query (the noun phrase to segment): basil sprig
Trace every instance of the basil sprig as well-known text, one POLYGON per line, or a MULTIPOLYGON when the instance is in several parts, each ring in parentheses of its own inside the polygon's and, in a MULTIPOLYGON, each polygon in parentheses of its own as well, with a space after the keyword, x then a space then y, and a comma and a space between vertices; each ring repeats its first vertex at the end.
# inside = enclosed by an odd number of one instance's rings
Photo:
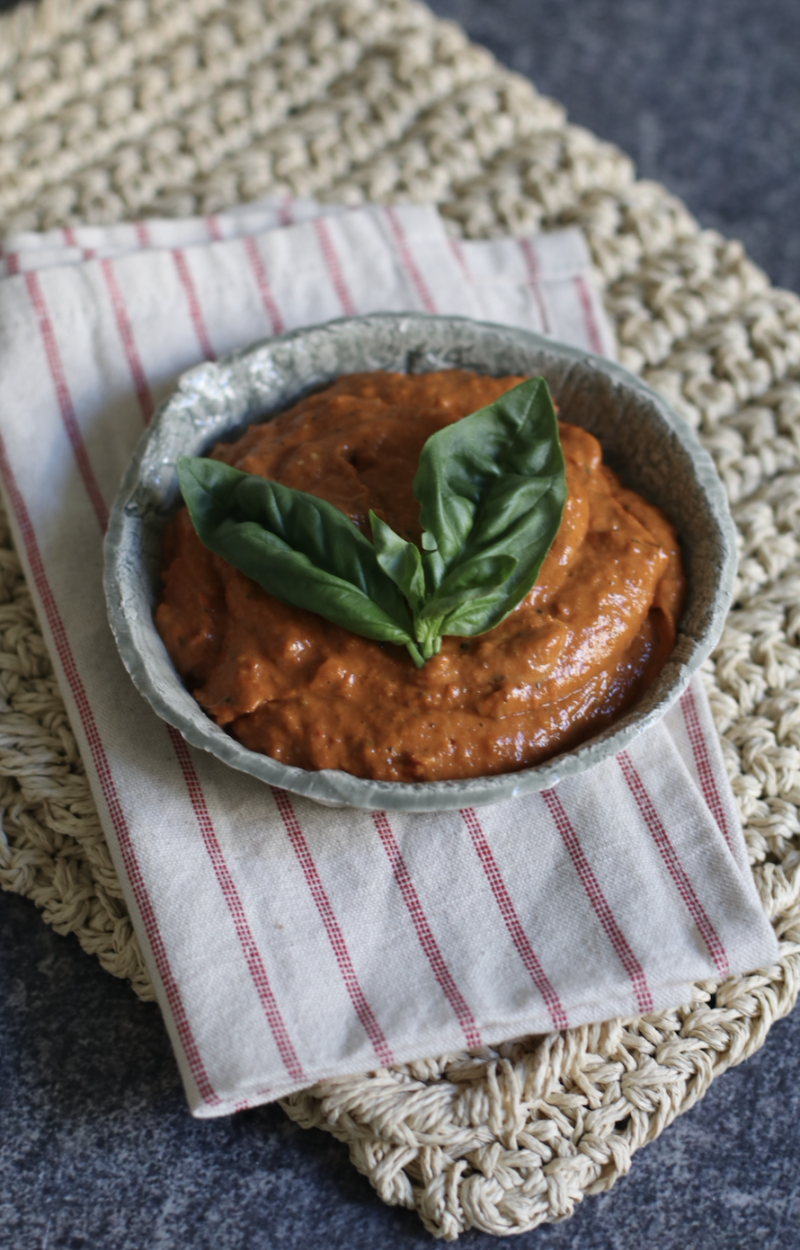
POLYGON ((533 585, 560 524, 566 497, 565 463, 559 440, 556 414, 544 378, 532 378, 503 395, 494 403, 431 435, 422 450, 412 492, 421 505, 422 549, 400 537, 372 511, 372 544, 349 518, 325 500, 206 458, 182 457, 178 460, 179 483, 200 541, 282 601, 313 611, 358 635, 405 645, 418 668, 440 650, 443 635, 477 636, 496 626, 519 604, 533 585))

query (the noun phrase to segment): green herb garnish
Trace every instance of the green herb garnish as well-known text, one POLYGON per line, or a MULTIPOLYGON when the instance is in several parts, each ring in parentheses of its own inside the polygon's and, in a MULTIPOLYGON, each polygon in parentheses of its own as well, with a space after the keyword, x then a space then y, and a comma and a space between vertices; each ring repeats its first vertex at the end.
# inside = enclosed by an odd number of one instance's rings
POLYGON ((559 440, 556 414, 544 378, 532 378, 506 393, 495 402, 430 436, 422 450, 412 492, 421 505, 422 549, 400 537, 371 511, 372 544, 350 519, 327 501, 206 458, 182 457, 177 461, 180 486, 200 541, 282 601, 312 611, 359 635, 406 646, 418 668, 440 650, 443 635, 476 636, 496 626, 519 604, 533 585, 560 524, 566 497, 565 463, 559 440))

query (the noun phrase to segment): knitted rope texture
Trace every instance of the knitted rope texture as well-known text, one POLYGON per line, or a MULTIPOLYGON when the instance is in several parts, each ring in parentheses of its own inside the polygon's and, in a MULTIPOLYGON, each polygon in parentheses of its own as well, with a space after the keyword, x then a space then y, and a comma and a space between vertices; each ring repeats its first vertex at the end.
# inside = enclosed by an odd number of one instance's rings
MULTIPOLYGON (((145 216, 205 213, 276 191, 356 203, 365 199, 435 201, 455 232, 473 236, 527 232, 578 223, 588 236, 624 363, 667 397, 699 431, 727 488, 741 537, 740 584, 735 606, 706 675, 763 905, 781 939, 781 962, 759 974, 696 986, 692 1003, 677 1010, 325 1082, 283 1102, 298 1123, 323 1127, 348 1143, 353 1161, 385 1201, 415 1207, 433 1235, 453 1240, 466 1227, 507 1234, 565 1217, 586 1194, 608 1189, 629 1168, 633 1153, 697 1100, 716 1076, 760 1047, 772 1022, 791 1009, 800 986, 800 300, 772 288, 737 245, 699 227, 680 204, 657 185, 637 181, 623 154, 566 122, 562 110, 412 0, 53 0, 0 18, 0 220, 5 231, 145 216)), ((31 897, 58 932, 72 932, 113 974, 129 978, 141 998, 153 995, 5 523, 0 538, 0 872, 2 887, 31 897)))

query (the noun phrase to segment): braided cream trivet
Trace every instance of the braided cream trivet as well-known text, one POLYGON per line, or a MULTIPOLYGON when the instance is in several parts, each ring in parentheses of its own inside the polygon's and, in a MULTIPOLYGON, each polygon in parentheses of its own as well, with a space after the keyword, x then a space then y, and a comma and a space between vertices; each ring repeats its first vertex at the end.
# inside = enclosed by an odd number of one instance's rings
MULTIPOLYGON (((800 300, 773 289, 736 244, 700 229, 679 203, 658 186, 637 181, 623 154, 565 122, 562 111, 412 0, 72 0, 46 0, 0 19, 0 218, 4 231, 146 215, 207 212, 266 193, 287 192, 340 200, 409 199, 436 202, 455 230, 478 237, 579 223, 588 236, 625 363, 668 397, 696 425, 726 484, 741 535, 740 591, 707 677, 764 908, 781 938, 781 963, 761 974, 696 986, 693 1003, 673 1011, 327 1082, 283 1102, 297 1122, 325 1128, 349 1144, 353 1160, 387 1202, 413 1206, 433 1233, 451 1240, 469 1226, 496 1233, 518 1232, 569 1214, 585 1194, 604 1190, 629 1169, 632 1153, 700 1098, 714 1077, 760 1047, 772 1022, 792 1008, 800 989, 800 382, 800 300)), ((0 884, 32 898, 58 932, 73 932, 110 972, 129 978, 142 998, 153 995, 16 558, 3 527, 0 549, 0 884)))

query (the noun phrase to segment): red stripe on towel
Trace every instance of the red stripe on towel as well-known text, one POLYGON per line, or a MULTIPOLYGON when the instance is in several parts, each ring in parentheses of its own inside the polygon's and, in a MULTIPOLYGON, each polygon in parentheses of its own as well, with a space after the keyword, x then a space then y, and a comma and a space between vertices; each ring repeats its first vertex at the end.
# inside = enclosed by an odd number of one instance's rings
POLYGON ((529 239, 518 239, 518 246, 527 270, 529 288, 537 305, 544 333, 551 333, 552 326, 539 284, 541 279, 539 260, 534 247, 529 239))
POLYGON ((590 293, 585 278, 581 275, 577 275, 574 280, 579 299, 588 336, 592 349, 597 355, 602 355, 604 352, 602 339, 593 306, 590 293))
POLYGON ((154 402, 139 353, 123 294, 119 286, 112 260, 105 259, 100 262, 101 268, 111 300, 116 321, 137 398, 144 422, 148 424, 154 412, 154 402))
POLYGON ((255 277, 262 303, 269 319, 272 331, 275 335, 283 333, 285 324, 273 294, 262 258, 254 238, 247 236, 243 242, 248 261, 255 277))
POLYGON ((171 726, 167 726, 169 736, 176 754, 204 843, 225 901, 228 906, 239 942, 274 1039, 287 1072, 294 1081, 305 1081, 306 1077, 273 993, 261 955, 249 925, 244 907, 220 846, 200 783, 187 744, 178 731, 171 726))
POLYGON ((221 225, 217 216, 213 214, 209 214, 205 219, 206 224, 210 239, 213 241, 222 241, 223 236, 221 225))
POLYGON ((577 873, 592 906, 621 963, 630 977, 637 1003, 641 1012, 646 1013, 653 1010, 653 1002, 644 971, 629 945, 617 922, 588 861, 575 831, 555 790, 542 790, 542 796, 559 833, 564 842, 577 873))
POLYGON ((65 245, 72 247, 77 246, 77 238, 74 229, 71 227, 65 227, 62 231, 63 238, 65 245))
POLYGON ((437 980, 459 1022, 469 1047, 476 1048, 483 1046, 482 1038, 472 1012, 462 995, 436 941, 385 812, 372 812, 372 817, 390 861, 394 875, 414 925, 419 941, 437 980))
POLYGON ((567 1014, 556 992, 545 973, 522 925, 476 813, 473 808, 461 809, 461 815, 470 833, 473 843, 506 926, 521 959, 534 984, 546 1003, 554 1028, 565 1029, 569 1027, 567 1014))
POLYGON ((17 520, 32 574, 64 673, 75 702, 101 788, 118 840, 123 860, 148 936, 156 965, 193 1078, 204 1101, 211 1106, 220 1106, 221 1102, 210 1082, 173 974, 157 920, 132 843, 125 816, 117 792, 111 769, 53 592, 49 584, 33 526, 8 458, 3 440, 0 435, 0 466, 10 503, 17 520))
POLYGON ((696 895, 690 880, 643 783, 627 751, 623 751, 616 758, 647 827, 657 845, 668 870, 694 922, 697 926, 712 957, 718 973, 722 977, 729 975, 729 963, 726 951, 710 920, 696 895))
POLYGON ((354 316, 357 312, 356 306, 346 282, 336 250, 326 221, 322 218, 316 218, 313 223, 320 245, 323 256, 331 281, 344 313, 349 316, 354 316))
POLYGON ((75 412, 54 330, 38 275, 30 271, 26 275, 26 285, 37 319, 44 346, 50 374, 54 385, 59 408, 64 426, 73 449, 79 472, 103 532, 108 528, 108 510, 92 467, 75 412))
POLYGON ((431 292, 421 272, 416 263, 409 247, 405 231, 396 210, 392 207, 386 206, 383 211, 388 223, 397 248, 399 259, 424 309, 430 313, 437 313, 437 307, 431 292))
POLYGON ((182 249, 174 249, 172 253, 179 279, 185 291, 190 315, 201 350, 205 359, 210 361, 215 359, 215 353, 210 340, 201 305, 194 280, 185 254, 182 249))
POLYGON ((381 1063, 387 1065, 394 1062, 394 1057, 383 1032, 361 987, 354 969, 344 936, 323 886, 315 863, 288 793, 277 787, 271 787, 274 799, 322 920, 354 1009, 381 1063))
POLYGON ((692 688, 688 687, 681 698, 680 703, 702 790, 706 803, 728 845, 732 849, 730 832, 711 763, 705 738, 699 718, 692 688))
POLYGON ((472 284, 472 276, 469 269, 464 251, 462 246, 460 240, 454 237, 449 238, 450 247, 468 282, 472 284))

